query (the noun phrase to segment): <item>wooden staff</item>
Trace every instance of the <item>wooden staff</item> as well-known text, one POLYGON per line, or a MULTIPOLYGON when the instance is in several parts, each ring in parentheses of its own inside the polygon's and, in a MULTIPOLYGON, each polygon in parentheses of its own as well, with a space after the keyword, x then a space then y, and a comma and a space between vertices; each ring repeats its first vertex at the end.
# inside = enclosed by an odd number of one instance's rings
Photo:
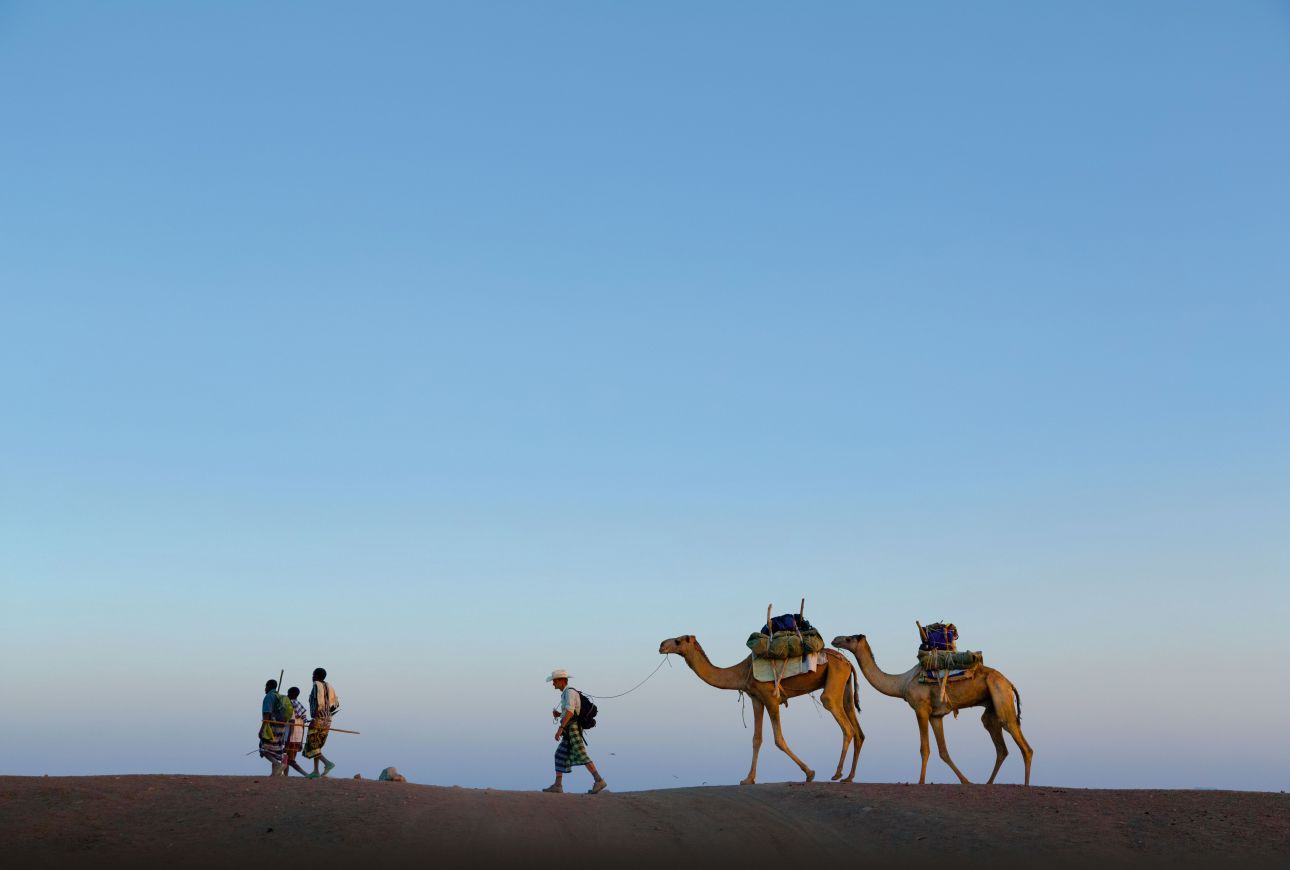
MULTIPOLYGON (((318 728, 315 730, 323 731, 335 731, 341 733, 355 734, 356 736, 362 732, 331 727, 326 728, 318 728)), ((283 725, 292 725, 295 723, 269 720, 266 724, 283 725)), ((314 730, 313 725, 306 726, 311 730, 314 730)))
MULTIPOLYGON (((765 629, 766 635, 768 640, 767 649, 767 655, 769 658, 770 650, 770 640, 773 636, 773 627, 771 623, 771 616, 773 608, 773 602, 768 604, 765 629)), ((771 664, 772 671, 775 675, 773 694, 777 701, 780 693, 779 678, 779 674, 773 663, 771 664)))

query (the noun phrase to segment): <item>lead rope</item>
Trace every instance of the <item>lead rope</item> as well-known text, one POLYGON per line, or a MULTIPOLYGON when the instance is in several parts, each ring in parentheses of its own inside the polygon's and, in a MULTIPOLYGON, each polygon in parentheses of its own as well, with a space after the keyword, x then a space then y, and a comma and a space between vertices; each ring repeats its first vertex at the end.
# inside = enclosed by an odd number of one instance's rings
POLYGON ((637 690, 647 682, 666 664, 670 666, 670 661, 667 655, 664 654, 658 666, 645 678, 630 689, 622 693, 606 696, 580 692, 593 699, 610 700, 622 697, 637 690))

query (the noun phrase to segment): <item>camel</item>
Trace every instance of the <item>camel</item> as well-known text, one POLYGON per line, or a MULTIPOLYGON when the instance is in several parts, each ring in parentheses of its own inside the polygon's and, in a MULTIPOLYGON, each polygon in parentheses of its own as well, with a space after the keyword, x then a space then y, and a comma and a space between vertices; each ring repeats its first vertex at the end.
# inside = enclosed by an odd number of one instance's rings
POLYGON ((775 695, 775 683, 753 681, 751 654, 736 666, 721 668, 713 665, 693 634, 663 640, 659 653, 680 655, 702 681, 717 688, 746 692, 752 701, 755 724, 752 742, 752 760, 749 774, 740 784, 755 784, 758 756, 763 734, 763 712, 769 711, 776 746, 793 760, 805 774, 807 783, 814 779, 815 773, 789 748, 782 734, 779 706, 789 698, 801 696, 821 689, 821 703, 834 717, 843 733, 843 744, 837 768, 831 780, 846 782, 853 781, 864 736, 856 714, 858 690, 854 669, 842 654, 827 649, 827 662, 814 672, 801 674, 780 680, 780 696, 775 695), (849 774, 844 779, 842 773, 848 747, 854 740, 854 750, 849 774))
POLYGON ((904 699, 916 713, 920 734, 922 763, 919 784, 925 784, 929 753, 928 730, 929 720, 935 734, 940 757, 965 785, 970 782, 952 761, 947 749, 943 727, 943 716, 961 708, 982 706, 986 708, 981 721, 996 746, 996 762, 987 784, 993 784, 1008 751, 1003 738, 1003 730, 1007 730, 1022 753, 1025 765, 1025 784, 1029 786, 1033 751, 1020 728, 1021 710, 1020 694, 1013 683, 997 670, 982 666, 969 678, 946 683, 948 703, 941 701, 941 686, 919 682, 920 665, 902 674, 888 674, 878 668, 866 636, 858 635, 836 637, 831 646, 852 651, 866 680, 881 694, 904 699))

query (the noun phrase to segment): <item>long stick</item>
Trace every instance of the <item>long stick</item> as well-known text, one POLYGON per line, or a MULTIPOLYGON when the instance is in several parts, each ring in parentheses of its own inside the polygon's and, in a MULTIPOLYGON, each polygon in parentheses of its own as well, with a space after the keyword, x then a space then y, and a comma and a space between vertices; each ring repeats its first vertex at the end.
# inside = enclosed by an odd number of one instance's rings
MULTIPOLYGON (((356 735, 362 732, 331 727, 327 728, 321 728, 315 729, 321 731, 335 731, 341 733, 355 734, 356 735)), ((292 725, 295 723, 289 722, 284 722, 269 720, 264 724, 285 725, 292 725)), ((312 726, 309 726, 310 730, 315 730, 312 726)))

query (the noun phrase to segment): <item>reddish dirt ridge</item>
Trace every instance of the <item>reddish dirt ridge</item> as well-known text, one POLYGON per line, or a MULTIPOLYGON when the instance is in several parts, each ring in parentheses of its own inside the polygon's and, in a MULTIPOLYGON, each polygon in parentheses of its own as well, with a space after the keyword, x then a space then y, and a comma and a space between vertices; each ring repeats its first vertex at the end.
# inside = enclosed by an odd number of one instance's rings
POLYGON ((0 777, 0 855, 21 860, 23 867, 192 866, 276 865, 369 867, 434 863, 444 866, 546 866, 590 859, 598 866, 677 866, 676 860, 753 868, 784 860, 882 860, 885 866, 1015 866, 1021 864, 1218 866, 1274 864, 1290 852, 1290 795, 1271 793, 870 784, 786 784, 693 788, 588 796, 437 787, 371 781, 278 779, 263 777, 110 776, 106 777, 0 777))

